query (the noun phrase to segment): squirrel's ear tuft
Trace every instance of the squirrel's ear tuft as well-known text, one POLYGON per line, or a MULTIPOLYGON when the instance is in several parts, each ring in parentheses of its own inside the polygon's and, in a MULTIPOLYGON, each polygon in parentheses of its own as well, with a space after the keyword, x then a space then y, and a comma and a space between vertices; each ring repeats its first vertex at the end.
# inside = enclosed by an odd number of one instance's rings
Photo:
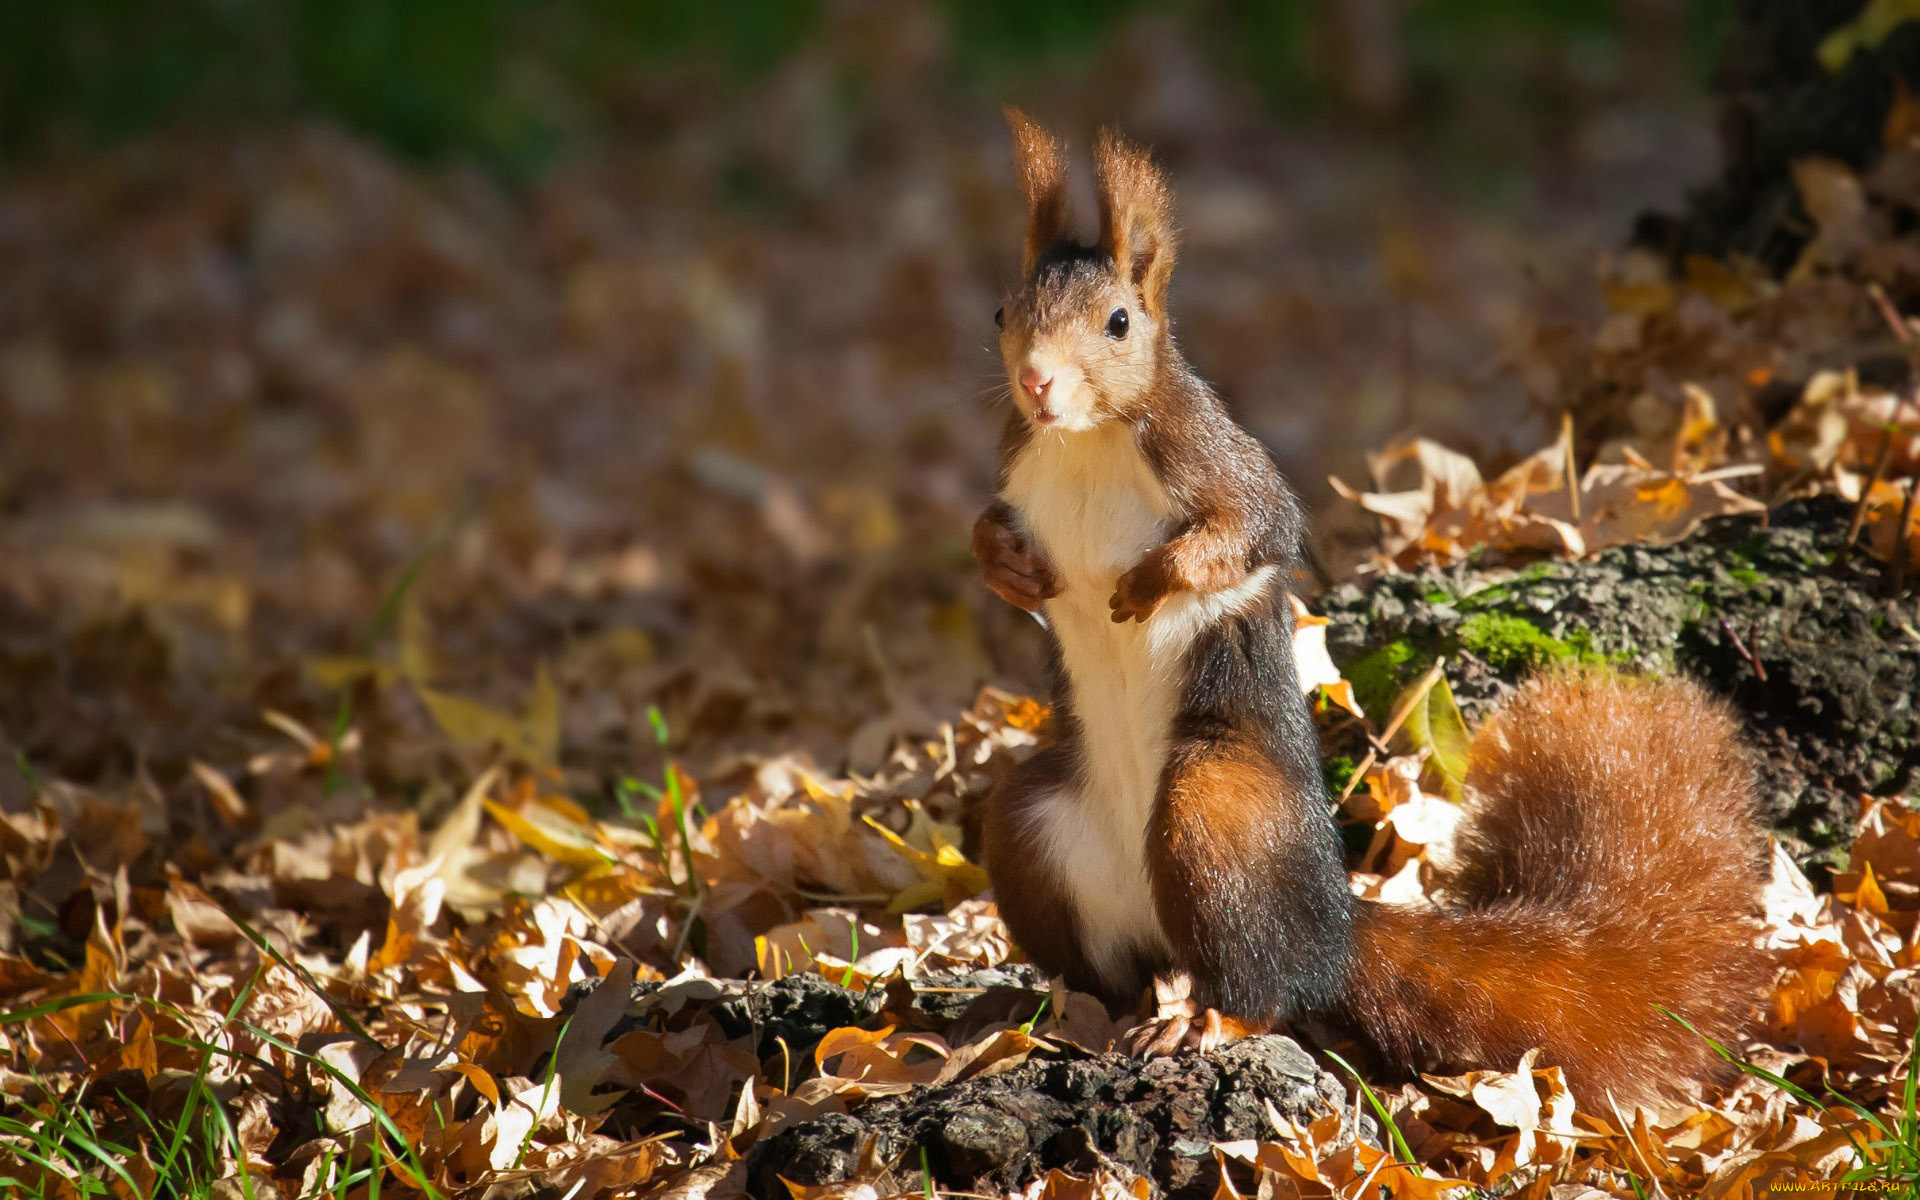
POLYGON ((1013 137, 1013 155, 1016 175, 1028 207, 1028 219, 1023 248, 1022 275, 1029 273, 1040 255, 1067 235, 1068 207, 1068 173, 1065 146, 1018 109, 1009 105, 1003 110, 1013 137))
POLYGON ((1177 251, 1177 237, 1172 218, 1173 198, 1170 182, 1145 151, 1129 143, 1111 129, 1101 130, 1093 153, 1100 222, 1099 244, 1138 287, 1147 310, 1158 320, 1164 319, 1166 294, 1177 251))

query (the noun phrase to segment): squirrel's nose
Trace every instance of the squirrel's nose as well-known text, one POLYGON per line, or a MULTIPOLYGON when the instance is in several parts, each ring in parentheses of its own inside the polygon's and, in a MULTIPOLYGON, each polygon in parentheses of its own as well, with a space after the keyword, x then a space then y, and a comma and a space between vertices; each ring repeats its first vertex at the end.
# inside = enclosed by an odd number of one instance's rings
POLYGON ((1043 375, 1037 367, 1027 365, 1020 374, 1019 383, 1023 390, 1036 401, 1043 400, 1053 380, 1051 373, 1043 375))

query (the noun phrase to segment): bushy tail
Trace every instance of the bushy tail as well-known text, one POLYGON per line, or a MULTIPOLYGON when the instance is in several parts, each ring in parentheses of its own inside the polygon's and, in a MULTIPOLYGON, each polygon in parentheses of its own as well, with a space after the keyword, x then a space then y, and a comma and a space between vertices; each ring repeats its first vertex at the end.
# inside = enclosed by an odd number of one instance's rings
POLYGON ((1717 1074, 1722 1064, 1702 1040, 1654 1007, 1670 1008, 1719 1042, 1738 1041, 1769 971, 1768 955, 1754 946, 1762 850, 1751 819, 1753 776, 1738 746, 1734 721, 1724 706, 1690 683, 1571 674, 1539 680, 1524 687, 1487 722, 1473 744, 1467 783, 1473 806, 1459 845, 1460 868, 1447 889, 1460 907, 1443 910, 1365 903, 1358 915, 1359 954, 1350 994, 1351 1017, 1381 1052, 1409 1069, 1512 1067, 1529 1047, 1542 1048, 1542 1065, 1560 1065, 1581 1102, 1603 1112, 1609 1094, 1624 1106, 1670 1095, 1717 1074))

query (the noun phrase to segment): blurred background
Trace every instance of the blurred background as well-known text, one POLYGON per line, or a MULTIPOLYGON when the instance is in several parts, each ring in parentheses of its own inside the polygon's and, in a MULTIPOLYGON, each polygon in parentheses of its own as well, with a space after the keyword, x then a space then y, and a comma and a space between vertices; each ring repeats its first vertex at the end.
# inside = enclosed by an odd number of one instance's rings
POLYGON ((1364 479, 1363 450, 1417 428, 1498 463, 1557 428, 1566 386, 1540 348, 1590 326, 1602 308, 1594 272, 1649 208, 1675 208, 1718 167, 1710 83, 1731 0, 731 0, 101 0, 0 7, 0 753, 66 779, 179 782, 193 758, 236 759, 273 740, 262 712, 363 732, 369 777, 405 791, 437 778, 415 683, 511 714, 558 690, 566 761, 587 788, 654 755, 653 707, 707 772, 777 744, 866 770, 899 734, 928 734, 984 682, 1037 687, 1038 629, 988 596, 970 568, 965 533, 987 493, 1004 403, 991 315, 1016 266, 1020 220, 998 106, 1015 101, 1083 148, 1106 121, 1151 144, 1175 176, 1187 242, 1173 301, 1185 350, 1267 443, 1315 508, 1321 562, 1338 575, 1372 530, 1331 499, 1327 475, 1364 479))

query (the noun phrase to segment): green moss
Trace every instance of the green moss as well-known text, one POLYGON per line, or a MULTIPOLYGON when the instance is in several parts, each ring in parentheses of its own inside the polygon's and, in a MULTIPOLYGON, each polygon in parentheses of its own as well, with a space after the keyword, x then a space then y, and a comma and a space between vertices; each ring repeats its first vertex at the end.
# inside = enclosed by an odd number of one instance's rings
POLYGON ((1594 643, 1591 631, 1585 627, 1576 627, 1564 636, 1563 643, 1571 652, 1574 659, 1583 663, 1594 664, 1624 661, 1626 655, 1609 655, 1602 652, 1594 643))
POLYGON ((1357 764, 1352 757, 1344 755, 1336 755, 1323 760, 1323 777, 1329 796, 1337 798, 1345 791, 1357 768, 1357 764))
POLYGON ((1756 570, 1749 568, 1736 568, 1728 572, 1729 577, 1747 587, 1751 588, 1763 585, 1766 581, 1766 577, 1756 570))
POLYGON ((1343 673, 1354 688, 1356 698, 1364 709, 1371 712, 1389 707, 1412 671, 1406 669, 1410 664, 1423 663, 1431 658, 1407 640, 1395 640, 1384 645, 1352 663, 1343 673))
POLYGON ((1563 641, 1550 636, 1528 621, 1518 617, 1491 613, 1480 613, 1468 618, 1460 627, 1457 636, 1460 647, 1480 657, 1502 674, 1518 674, 1562 662, 1595 660, 1600 657, 1593 648, 1590 635, 1583 628, 1563 641))
POLYGON ((1503 583, 1498 583, 1477 590, 1461 597, 1458 602, 1463 610, 1483 609, 1508 598, 1511 593, 1510 585, 1503 583))

